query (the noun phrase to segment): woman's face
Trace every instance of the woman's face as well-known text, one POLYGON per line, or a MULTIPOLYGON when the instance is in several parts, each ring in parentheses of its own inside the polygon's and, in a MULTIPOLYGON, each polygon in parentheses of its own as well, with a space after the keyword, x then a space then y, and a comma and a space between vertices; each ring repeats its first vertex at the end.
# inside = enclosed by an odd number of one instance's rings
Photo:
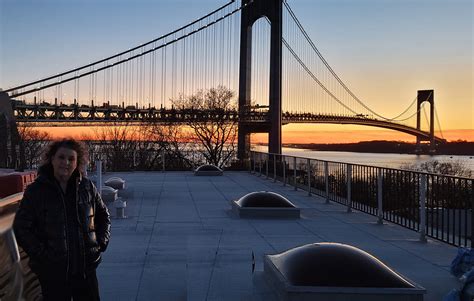
POLYGON ((68 181, 77 166, 77 152, 74 150, 68 148, 60 147, 52 158, 51 162, 54 170, 54 176, 59 180, 68 181))

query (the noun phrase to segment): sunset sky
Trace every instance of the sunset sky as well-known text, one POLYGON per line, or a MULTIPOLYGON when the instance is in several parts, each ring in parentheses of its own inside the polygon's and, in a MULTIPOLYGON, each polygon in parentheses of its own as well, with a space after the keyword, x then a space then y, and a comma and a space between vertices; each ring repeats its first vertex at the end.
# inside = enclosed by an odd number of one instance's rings
MULTIPOLYGON (((416 96, 416 90, 434 89, 436 107, 444 137, 449 140, 461 139, 474 141, 473 74, 473 0, 289 0, 288 2, 313 41, 330 65, 355 94, 374 110, 385 116, 394 116, 407 107, 416 96)), ((167 33, 203 15, 227 2, 214 0, 40 0, 0 0, 0 88, 6 88, 64 71, 119 52, 167 33)), ((414 137, 402 133, 363 126, 318 125, 284 125, 283 137, 285 143, 304 142, 325 143, 380 139, 414 141, 414 137)), ((49 131, 55 135, 76 134, 84 129, 53 128, 49 131)), ((257 135, 254 141, 263 140, 264 135, 257 135)))

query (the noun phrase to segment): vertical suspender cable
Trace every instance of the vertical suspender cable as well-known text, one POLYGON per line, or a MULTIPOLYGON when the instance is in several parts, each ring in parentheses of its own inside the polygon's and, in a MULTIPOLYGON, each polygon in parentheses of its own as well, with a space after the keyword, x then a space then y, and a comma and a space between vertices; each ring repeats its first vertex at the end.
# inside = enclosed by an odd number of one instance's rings
POLYGON ((144 79, 142 91, 143 90, 142 108, 146 108, 150 98, 150 93, 151 69, 151 57, 152 53, 149 53, 144 56, 143 69, 143 73, 144 79))
POLYGON ((209 88, 215 87, 214 86, 216 81, 215 79, 215 75, 217 66, 217 62, 218 60, 216 57, 216 52, 217 48, 216 41, 217 41, 216 34, 216 26, 214 25, 212 25, 212 46, 211 51, 212 55, 210 58, 212 62, 211 64, 212 68, 211 67, 212 72, 212 76, 211 83, 209 88))
POLYGON ((139 70, 139 82, 138 80, 137 85, 138 93, 136 93, 140 96, 135 100, 137 110, 139 107, 140 109, 143 99, 143 84, 145 80, 143 70, 145 58, 144 56, 139 56, 140 60, 137 62, 138 66, 137 73, 139 70))
POLYGON ((209 47, 207 44, 208 44, 208 31, 209 31, 206 27, 205 32, 204 45, 202 46, 204 51, 204 60, 203 64, 204 72, 204 85, 202 85, 200 86, 204 88, 207 86, 208 74, 208 51, 207 51, 209 47))
MULTIPOLYGON (((177 43, 173 43, 172 46, 172 83, 171 98, 174 100, 177 87, 177 82, 176 84, 177 78, 177 46, 176 48, 177 43)), ((175 39, 175 37, 173 34, 173 39, 175 39)))
POLYGON ((123 90, 125 104, 128 106, 130 102, 129 87, 129 83, 128 85, 129 80, 129 76, 130 72, 129 73, 130 65, 130 61, 127 61, 122 69, 123 90))
MULTIPOLYGON (((121 92, 121 74, 120 70, 122 67, 122 65, 118 65, 117 67, 116 65, 116 79, 117 83, 116 87, 117 91, 117 97, 120 107, 120 105, 123 100, 121 92)), ((120 59, 119 57, 118 59, 120 59)))
MULTIPOLYGON (((103 101, 104 103, 108 101, 106 100, 109 100, 107 90, 109 86, 107 83, 108 76, 107 78, 107 76, 108 70, 107 68, 104 72, 103 79, 103 95, 104 99, 103 101)), ((105 61, 104 63, 105 67, 107 64, 105 61)))
POLYGON ((127 84, 128 80, 127 73, 128 75, 129 62, 127 61, 123 66, 121 70, 122 84, 123 101, 126 106, 129 104, 128 86, 127 84))
POLYGON ((228 22, 229 22, 228 26, 227 37, 228 35, 227 52, 227 56, 228 54, 227 61, 227 66, 226 70, 227 78, 227 87, 232 90, 231 83, 231 76, 230 69, 233 62, 232 59, 232 44, 233 38, 231 34, 233 23, 233 16, 230 16, 228 22))
POLYGON ((118 104, 117 100, 113 98, 114 84, 114 67, 109 68, 110 71, 109 72, 110 88, 109 86, 110 97, 111 103, 118 104))
POLYGON ((199 35, 199 33, 195 34, 194 33, 191 37, 190 52, 190 60, 191 64, 190 69, 191 67, 190 76, 190 81, 191 89, 190 87, 191 92, 186 91, 186 94, 190 94, 193 93, 195 80, 195 66, 196 62, 195 58, 196 52, 195 46, 196 40, 196 35, 199 35))
MULTIPOLYGON (((152 77, 150 85, 151 85, 151 96, 150 102, 152 107, 156 107, 155 100, 156 102, 155 93, 156 74, 156 56, 157 52, 155 51, 153 51, 152 56, 152 68, 151 73, 152 71, 152 77)), ((154 43, 153 47, 156 48, 156 46, 154 43)))
POLYGON ((164 107, 164 48, 162 48, 161 51, 161 80, 160 99, 161 107, 164 107))
POLYGON ((182 67, 182 82, 181 95, 184 95, 185 93, 186 72, 187 60, 187 52, 186 45, 187 47, 186 40, 188 39, 184 39, 183 42, 183 47, 182 54, 183 52, 182 67))
POLYGON ((186 79, 185 78, 184 66, 186 65, 185 46, 186 41, 183 41, 181 45, 181 95, 183 95, 183 97, 186 93, 184 90, 184 83, 186 79))
POLYGON ((162 82, 161 91, 162 95, 161 99, 162 107, 166 107, 165 97, 166 97, 165 89, 166 81, 165 77, 166 75, 166 48, 165 46, 162 50, 162 78, 161 76, 162 82))
POLYGON ((224 58, 226 47, 225 49, 226 42, 224 33, 225 33, 226 24, 227 20, 225 20, 221 23, 220 32, 221 36, 220 41, 221 39, 220 55, 219 54, 220 60, 220 68, 219 70, 220 80, 219 84, 223 86, 224 85, 223 78, 225 70, 224 69, 224 58))

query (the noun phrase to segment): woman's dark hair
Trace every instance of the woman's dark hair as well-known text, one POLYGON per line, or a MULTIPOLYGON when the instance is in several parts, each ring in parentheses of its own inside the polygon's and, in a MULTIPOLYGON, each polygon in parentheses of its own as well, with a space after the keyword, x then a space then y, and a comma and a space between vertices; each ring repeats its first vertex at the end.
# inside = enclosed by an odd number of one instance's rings
POLYGON ((89 157, 87 146, 83 142, 70 138, 66 139, 58 140, 53 141, 47 146, 43 152, 43 162, 41 165, 43 166, 51 164, 52 157, 55 155, 59 148, 63 147, 69 149, 76 151, 77 155, 77 168, 80 172, 84 172, 88 161, 88 155, 89 157))

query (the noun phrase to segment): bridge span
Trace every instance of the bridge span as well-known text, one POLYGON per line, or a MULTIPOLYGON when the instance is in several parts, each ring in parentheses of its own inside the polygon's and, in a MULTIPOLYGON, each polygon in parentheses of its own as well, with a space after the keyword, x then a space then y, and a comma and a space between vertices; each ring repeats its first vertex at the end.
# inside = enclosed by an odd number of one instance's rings
MULTIPOLYGON (((38 125, 59 126, 63 123, 68 123, 68 126, 84 126, 85 121, 89 126, 91 122, 101 124, 120 123, 139 124, 144 122, 171 123, 205 122, 215 120, 225 120, 229 122, 238 122, 243 125, 253 127, 253 132, 268 132, 271 125, 269 110, 244 110, 240 113, 236 110, 198 110, 186 108, 163 108, 130 106, 111 106, 105 103, 101 106, 73 104, 69 105, 59 104, 29 104, 16 100, 12 100, 12 105, 16 121, 21 123, 23 122, 34 123, 38 125)), ((418 137, 423 140, 431 140, 431 133, 399 123, 382 120, 364 114, 348 115, 304 113, 297 113, 283 112, 282 117, 282 124, 303 123, 350 124, 377 127, 394 130, 418 137)), ((445 143, 445 139, 434 136, 435 143, 445 143)))

